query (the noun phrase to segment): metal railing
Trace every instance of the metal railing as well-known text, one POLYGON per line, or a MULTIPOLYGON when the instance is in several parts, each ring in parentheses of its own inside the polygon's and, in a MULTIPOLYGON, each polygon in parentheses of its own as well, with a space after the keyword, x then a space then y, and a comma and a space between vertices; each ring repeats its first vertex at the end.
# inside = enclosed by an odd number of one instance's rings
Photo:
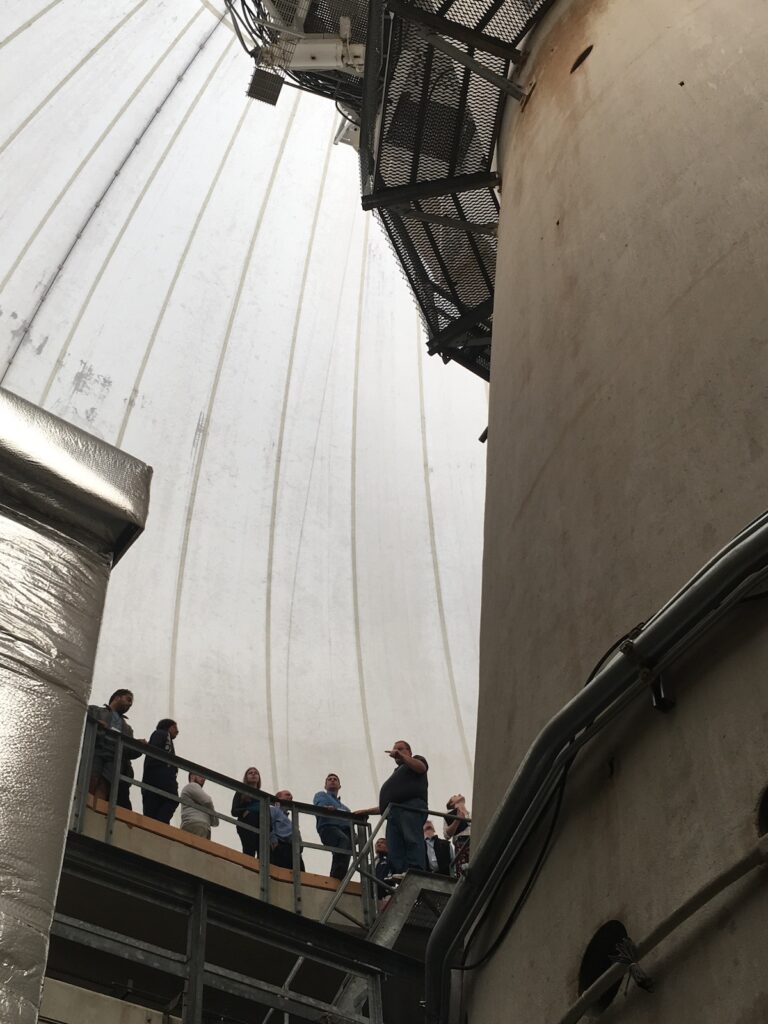
POLYGON ((370 0, 359 152, 364 209, 376 210, 419 305, 427 331, 429 353, 458 363, 489 380, 499 204, 495 189, 501 183, 494 161, 506 98, 523 102, 527 94, 510 77, 510 70, 525 58, 518 46, 555 0, 479 0, 469 5, 461 0, 370 0))
MULTIPOLYGON (((259 898, 268 902, 270 893, 271 818, 270 807, 277 802, 274 795, 250 786, 207 767, 128 737, 117 730, 103 727, 90 714, 86 721, 81 757, 76 783, 70 827, 73 832, 83 833, 84 823, 97 739, 103 739, 111 748, 113 769, 105 816, 104 843, 111 844, 113 840, 120 783, 124 783, 146 792, 184 803, 179 795, 158 788, 123 772, 124 755, 129 751, 196 775, 235 794, 244 794, 259 803, 259 827, 216 810, 216 818, 258 835, 259 898)), ((334 911, 359 927, 369 929, 377 913, 376 887, 379 883, 374 874, 370 824, 366 817, 297 801, 278 801, 291 815, 293 910, 301 915, 302 888, 301 854, 304 849, 320 850, 331 855, 336 853, 351 856, 351 866, 335 892, 324 915, 326 921, 334 911), (341 825, 349 823, 352 844, 352 850, 308 841, 301 834, 301 815, 315 820, 320 817, 331 817, 341 825), (356 871, 360 876, 363 921, 359 921, 338 905, 356 871)))

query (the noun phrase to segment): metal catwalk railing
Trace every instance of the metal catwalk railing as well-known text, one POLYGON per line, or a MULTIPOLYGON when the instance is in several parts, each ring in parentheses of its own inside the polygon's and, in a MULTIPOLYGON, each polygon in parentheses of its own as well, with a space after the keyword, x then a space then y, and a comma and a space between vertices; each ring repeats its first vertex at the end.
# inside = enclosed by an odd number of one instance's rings
POLYGON ((430 353, 460 364, 488 381, 490 375, 500 178, 496 164, 497 145, 506 98, 524 103, 528 95, 510 73, 526 59, 521 44, 556 0, 350 0, 226 0, 234 29, 245 51, 256 61, 256 72, 248 94, 274 104, 286 76, 291 85, 332 99, 349 124, 350 139, 358 136, 363 208, 377 212, 421 311, 430 353), (335 38, 343 22, 349 42, 365 48, 364 72, 324 68, 301 70, 291 62, 298 17, 301 30, 335 38))
POLYGON ((499 204, 496 192, 500 179, 494 160, 506 97, 523 102, 527 94, 510 77, 510 70, 525 58, 518 46, 555 0, 482 0, 468 5, 464 0, 370 0, 363 99, 360 114, 360 165, 364 209, 377 210, 423 315, 430 353, 456 362, 489 380, 499 204))
MULTIPOLYGON (((378 889, 395 892, 394 886, 376 877, 374 866, 374 846, 377 837, 386 824, 390 808, 386 809, 372 829, 367 816, 296 801, 278 801, 291 813, 293 911, 300 914, 302 902, 302 850, 311 849, 330 855, 336 854, 349 855, 350 863, 321 918, 325 923, 334 912, 366 930, 372 926, 379 912, 378 889), (301 816, 312 819, 333 817, 334 822, 349 825, 352 842, 351 850, 307 841, 301 833, 301 816), (356 874, 361 883, 362 922, 338 905, 356 874)), ((96 745, 99 732, 112 749, 113 763, 122 769, 123 755, 128 751, 143 755, 187 773, 193 773, 231 792, 248 796, 259 803, 259 827, 216 810, 216 817, 258 837, 259 882, 260 898, 268 902, 270 894, 271 817, 269 808, 276 803, 276 796, 199 764, 128 737, 117 730, 103 727, 89 714, 86 723, 72 809, 71 830, 82 833, 96 745)), ((158 788, 120 770, 112 776, 105 817, 104 842, 113 843, 120 784, 184 803, 181 796, 158 788)), ((451 812, 427 810, 427 816, 441 819, 451 812)), ((455 858, 455 853, 451 861, 451 871, 455 858)))
MULTIPOLYGON (((53 934, 64 940, 137 960, 185 980, 184 1021, 200 1021, 203 985, 245 997, 268 1007, 261 1024, 267 1024, 276 1011, 286 1022, 289 1016, 323 1019, 321 1013, 334 1011, 331 1019, 352 1024, 383 1024, 381 973, 374 970, 347 970, 338 993, 343 1005, 323 1004, 298 992, 294 985, 304 963, 326 955, 324 942, 316 936, 304 953, 298 945, 296 959, 279 987, 212 966, 195 947, 195 935, 204 935, 212 896, 200 889, 190 903, 189 954, 186 958, 135 938, 125 941, 116 933, 58 914, 53 934)), ((105 741, 118 771, 113 771, 104 820, 103 843, 114 845, 120 783, 143 791, 184 801, 180 798, 123 772, 123 755, 130 751, 199 776, 227 790, 248 795, 260 804, 259 828, 216 810, 217 817, 259 835, 259 900, 270 903, 270 807, 276 797, 192 761, 171 754, 100 725, 95 718, 88 715, 75 790, 70 830, 77 835, 84 834, 91 776, 98 739, 105 741)), ((293 912, 301 917, 303 873, 300 869, 301 851, 306 848, 350 855, 350 866, 313 927, 327 925, 337 913, 370 935, 375 932, 379 911, 378 892, 397 892, 392 882, 376 877, 373 862, 374 845, 389 816, 390 805, 371 829, 366 817, 338 811, 331 816, 349 824, 353 835, 353 851, 304 841, 300 831, 300 815, 314 819, 328 815, 328 807, 279 801, 291 811, 293 860, 292 870, 293 912), (362 921, 339 905, 356 873, 361 879, 362 921)), ((451 879, 425 877, 409 887, 408 904, 398 916, 398 934, 420 889, 443 891, 451 879)), ((151 890, 155 867, 146 867, 145 883, 151 890)), ((216 911, 217 927, 227 927, 225 913, 216 911)), ((444 817, 447 812, 427 811, 431 817, 444 817)), ((374 940, 387 946, 386 937, 374 940)), ((134 882, 130 891, 139 891, 134 882)))
MULTIPOLYGON (((122 770, 113 772, 105 817, 104 842, 110 844, 113 840, 120 783, 183 803, 178 794, 170 794, 124 772, 122 763, 125 752, 145 755, 163 764, 170 765, 186 773, 193 773, 226 790, 248 796, 259 804, 259 827, 216 810, 216 817, 258 836, 259 885, 260 899, 269 902, 270 894, 271 806, 277 801, 274 795, 257 789, 205 766, 127 737, 117 730, 103 728, 89 714, 86 724, 73 804, 71 830, 82 833, 98 731, 113 749, 113 763, 122 770)), ((278 801, 290 812, 291 820, 293 907, 295 913, 302 913, 302 887, 301 854, 303 849, 317 850, 329 854, 349 854, 352 859, 351 867, 333 895, 330 907, 345 918, 351 916, 337 906, 356 872, 360 875, 363 920, 351 919, 356 926, 367 929, 374 922, 377 911, 372 846, 370 842, 371 828, 366 817, 297 801, 278 801), (307 841, 301 834, 301 816, 315 821, 318 817, 331 817, 340 824, 349 823, 352 840, 352 850, 307 841)))

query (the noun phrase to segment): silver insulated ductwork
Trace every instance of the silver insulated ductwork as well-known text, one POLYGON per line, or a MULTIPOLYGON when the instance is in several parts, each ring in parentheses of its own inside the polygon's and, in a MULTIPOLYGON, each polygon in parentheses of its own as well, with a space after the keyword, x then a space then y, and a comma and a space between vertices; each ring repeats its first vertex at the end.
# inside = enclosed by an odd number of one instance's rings
POLYGON ((0 390, 0 723, 0 989, 0 1019, 6 1024, 33 1024, 37 1018, 50 929, 70 810, 70 803, 107 583, 112 566, 143 528, 147 513, 151 468, 6 391, 0 390))

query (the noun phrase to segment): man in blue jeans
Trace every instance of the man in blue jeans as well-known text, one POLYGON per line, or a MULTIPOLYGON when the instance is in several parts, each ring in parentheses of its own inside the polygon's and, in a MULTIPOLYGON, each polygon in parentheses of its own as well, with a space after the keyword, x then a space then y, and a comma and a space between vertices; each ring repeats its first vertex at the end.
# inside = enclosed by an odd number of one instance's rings
POLYGON ((426 856, 423 832, 423 827, 428 811, 428 763, 422 755, 413 755, 410 744, 399 739, 387 753, 396 763, 396 768, 381 787, 378 806, 355 812, 359 814, 383 813, 391 805, 388 816, 386 838, 392 874, 401 874, 410 869, 426 870, 426 856))
POLYGON ((340 781, 337 773, 329 773, 326 778, 324 790, 316 793, 313 799, 314 805, 329 808, 331 812, 328 816, 317 816, 316 827, 323 845, 349 850, 350 854, 333 852, 330 877, 341 880, 345 877, 350 861, 352 848, 351 825, 348 821, 336 819, 333 815, 333 811, 349 812, 349 808, 338 799, 340 789, 340 781))

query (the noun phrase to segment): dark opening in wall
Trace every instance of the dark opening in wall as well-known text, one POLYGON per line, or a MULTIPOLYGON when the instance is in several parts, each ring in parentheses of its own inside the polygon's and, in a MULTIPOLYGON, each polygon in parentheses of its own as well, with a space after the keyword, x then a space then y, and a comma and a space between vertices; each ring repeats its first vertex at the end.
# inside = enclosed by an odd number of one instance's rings
POLYGON ((571 68, 570 73, 572 74, 584 63, 591 53, 593 49, 593 44, 590 44, 575 60, 571 68))
MULTIPOLYGON (((586 991, 614 962, 611 958, 617 956, 617 944, 628 935, 623 923, 612 919, 600 927, 590 941, 583 956, 579 973, 579 995, 586 991)), ((608 1007, 618 993, 621 983, 620 979, 593 1004, 592 1013, 600 1013, 608 1007)))
POLYGON ((756 822, 758 835, 763 836, 768 834, 768 788, 763 793, 758 804, 756 822))

